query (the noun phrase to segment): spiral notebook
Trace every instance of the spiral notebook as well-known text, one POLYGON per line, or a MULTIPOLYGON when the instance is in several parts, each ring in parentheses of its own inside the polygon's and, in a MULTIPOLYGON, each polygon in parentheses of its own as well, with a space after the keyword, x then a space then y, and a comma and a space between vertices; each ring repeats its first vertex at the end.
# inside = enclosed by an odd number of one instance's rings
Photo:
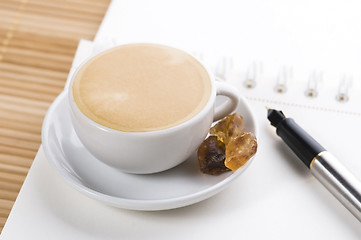
MULTIPOLYGON (((283 67, 271 74, 262 74, 262 65, 258 63, 252 63, 247 71, 238 74, 229 70, 228 78, 241 92, 248 100, 257 114, 261 133, 258 160, 264 164, 265 172, 274 171, 275 183, 280 194, 294 202, 293 208, 284 211, 294 212, 287 218, 282 218, 282 222, 293 221, 297 218, 307 216, 304 220, 312 217, 313 221, 320 222, 319 216, 326 212, 331 215, 322 220, 325 226, 332 226, 335 219, 340 222, 334 225, 335 229, 340 229, 340 224, 347 224, 351 228, 357 229, 357 220, 345 218, 345 215, 353 216, 313 177, 305 166, 276 134, 274 129, 266 118, 266 107, 282 110, 286 116, 292 118, 327 149, 331 152, 361 181, 361 158, 359 151, 361 144, 359 140, 361 133, 361 88, 359 80, 347 75, 335 76, 322 72, 313 70, 308 74, 302 71, 296 72, 295 68, 283 67), (297 215, 293 215, 296 208, 297 215)), ((338 239, 335 235, 330 234, 327 238, 338 239)))
POLYGON ((239 195, 245 198, 244 205, 234 215, 248 239, 303 239, 308 238, 321 239, 358 239, 361 235, 358 221, 311 175, 309 171, 286 146, 276 134, 266 117, 266 107, 283 110, 287 117, 291 117, 343 163, 357 178, 361 180, 361 158, 359 154, 361 130, 361 73, 359 69, 361 62, 359 55, 361 37, 357 23, 361 16, 355 11, 359 4, 339 2, 313 2, 312 7, 292 1, 276 0, 272 1, 242 2, 238 3, 227 1, 221 5, 215 1, 184 2, 176 4, 160 0, 139 8, 137 1, 128 1, 109 14, 95 40, 100 41, 104 36, 113 37, 114 43, 118 44, 130 42, 152 42, 169 44, 189 51, 210 67, 215 74, 236 86, 251 105, 257 117, 260 131, 258 153, 247 179, 247 190, 238 188, 239 195), (312 237, 308 231, 302 232, 298 229, 311 220, 319 225, 317 229, 312 228, 312 237), (254 232, 254 227, 244 222, 258 223, 262 231, 254 232), (244 209, 252 209, 251 213, 244 209), (282 234, 279 226, 283 226, 282 234))
MULTIPOLYGON (((328 73, 313 70, 308 73, 300 71, 297 72, 297 67, 282 67, 270 74, 263 74, 262 69, 262 64, 252 63, 246 71, 237 73, 231 70, 223 71, 229 74, 224 77, 233 83, 248 100, 257 114, 261 133, 261 143, 265 146, 259 150, 266 156, 277 156, 277 159, 272 159, 276 167, 285 163, 294 166, 300 166, 300 170, 307 171, 302 164, 277 136, 274 129, 266 118, 266 107, 282 110, 286 116, 292 118, 307 131, 329 151, 332 152, 361 182, 361 157, 359 153, 361 130, 361 84, 360 80, 347 75, 335 76, 328 73)), ((259 161, 268 162, 267 157, 259 161)))

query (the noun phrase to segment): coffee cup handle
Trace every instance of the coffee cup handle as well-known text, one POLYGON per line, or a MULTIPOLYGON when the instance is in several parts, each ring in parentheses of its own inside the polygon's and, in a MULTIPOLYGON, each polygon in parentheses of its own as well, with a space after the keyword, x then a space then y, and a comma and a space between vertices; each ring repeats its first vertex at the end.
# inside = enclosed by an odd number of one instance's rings
POLYGON ((229 98, 226 102, 215 108, 214 118, 213 121, 215 121, 219 120, 232 113, 237 107, 240 99, 238 90, 234 87, 226 83, 218 81, 215 82, 215 83, 217 91, 216 92, 216 96, 220 95, 225 96, 229 98))

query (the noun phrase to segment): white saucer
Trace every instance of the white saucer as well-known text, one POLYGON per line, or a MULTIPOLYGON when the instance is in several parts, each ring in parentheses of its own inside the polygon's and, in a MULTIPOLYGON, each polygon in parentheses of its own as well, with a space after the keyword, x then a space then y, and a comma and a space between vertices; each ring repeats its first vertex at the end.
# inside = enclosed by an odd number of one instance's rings
MULTIPOLYGON (((251 162, 252 159, 243 167, 237 171, 225 173, 218 176, 210 176, 201 173, 199 169, 196 154, 180 165, 170 170, 156 174, 142 175, 127 174, 103 164, 86 150, 78 138, 71 124, 68 103, 67 93, 63 92, 57 98, 49 109, 44 121, 42 131, 42 141, 44 150, 48 160, 60 175, 69 183, 79 191, 92 198, 113 206, 121 208, 139 210, 162 210, 176 208, 190 205, 210 197, 219 192, 227 186, 243 172, 251 162)), ((243 115, 245 120, 246 130, 258 134, 254 116, 244 99, 241 99, 237 112, 243 115)))

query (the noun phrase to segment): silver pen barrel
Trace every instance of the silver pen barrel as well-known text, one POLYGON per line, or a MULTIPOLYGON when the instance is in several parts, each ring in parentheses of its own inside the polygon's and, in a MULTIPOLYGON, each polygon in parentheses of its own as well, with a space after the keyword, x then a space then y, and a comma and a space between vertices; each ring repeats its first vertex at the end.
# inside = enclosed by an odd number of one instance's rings
POLYGON ((267 117, 270 121, 272 126, 276 127, 276 132, 282 139, 299 158, 311 171, 316 178, 361 222, 361 182, 353 175, 331 154, 297 124, 295 122, 292 118, 286 118, 282 111, 271 109, 267 109, 267 117))
POLYGON ((310 169, 313 175, 335 196, 361 223, 361 182, 352 174, 330 153, 326 151, 323 151, 316 156, 312 161, 310 165, 310 169))

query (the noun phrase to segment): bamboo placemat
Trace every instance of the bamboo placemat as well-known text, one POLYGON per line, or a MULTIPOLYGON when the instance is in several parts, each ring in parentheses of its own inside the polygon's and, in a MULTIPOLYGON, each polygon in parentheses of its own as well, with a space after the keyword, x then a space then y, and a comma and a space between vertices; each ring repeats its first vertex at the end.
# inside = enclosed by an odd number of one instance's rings
POLYGON ((0 0, 0 232, 1 232, 11 209, 41 142, 41 127, 43 118, 50 104, 63 89, 79 39, 87 39, 92 40, 108 7, 110 0, 0 0))

